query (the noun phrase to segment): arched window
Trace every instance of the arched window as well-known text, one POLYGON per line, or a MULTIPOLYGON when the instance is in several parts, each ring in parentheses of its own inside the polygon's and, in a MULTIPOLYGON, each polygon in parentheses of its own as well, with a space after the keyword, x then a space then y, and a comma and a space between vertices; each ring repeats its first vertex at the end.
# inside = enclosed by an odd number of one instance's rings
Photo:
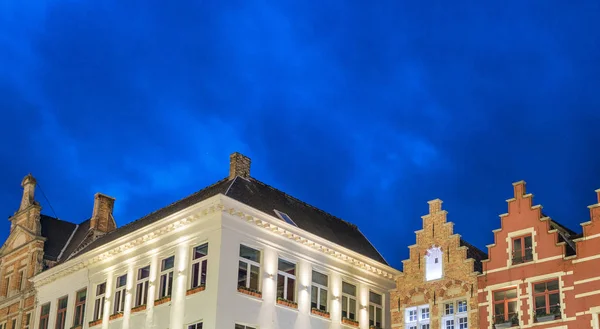
POLYGON ((443 264, 442 266, 443 255, 442 251, 440 247, 436 247, 434 246, 428 250, 425 256, 425 263, 426 281, 436 280, 442 278, 443 272, 443 264))

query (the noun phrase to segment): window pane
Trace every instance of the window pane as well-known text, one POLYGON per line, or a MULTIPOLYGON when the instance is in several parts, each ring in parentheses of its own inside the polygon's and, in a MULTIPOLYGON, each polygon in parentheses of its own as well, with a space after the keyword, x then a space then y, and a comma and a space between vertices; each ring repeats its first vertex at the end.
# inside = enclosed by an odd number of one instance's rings
POLYGON ((371 303, 374 303, 378 305, 382 305, 382 296, 379 294, 373 292, 369 292, 369 299, 371 303))
POLYGON ((547 285, 547 289, 550 291, 555 291, 559 290, 559 285, 558 280, 554 280, 546 283, 547 285))
POLYGON ((534 292, 537 293, 541 293, 545 292, 546 288, 546 284, 544 283, 534 284, 534 292))
POLYGON ((138 271, 138 280, 141 280, 149 277, 150 267, 151 266, 147 266, 143 268, 140 268, 138 271))
POLYGON ((508 312, 511 313, 516 313, 517 311, 517 302, 515 301, 511 302, 508 302, 507 304, 508 308, 508 312))
POLYGON ((126 285, 127 277, 127 275, 126 274, 117 278, 117 283, 116 287, 118 288, 122 287, 126 285))
POLYGON ((356 288, 354 285, 344 282, 342 284, 342 292, 349 295, 354 296, 356 296, 356 288))
POLYGON ((257 262, 260 262, 260 251, 253 249, 243 245, 240 245, 240 257, 257 262))
POLYGON ((205 243, 205 244, 198 246, 194 248, 193 257, 193 259, 196 259, 207 256, 208 252, 208 243, 205 243))
POLYGON ((521 239, 515 239, 513 245, 513 250, 516 251, 520 251, 522 250, 521 239))
POLYGON ((312 282, 319 284, 326 287, 328 283, 328 276, 315 271, 312 271, 312 282))
POLYGON ((238 278, 238 286, 246 287, 247 285, 247 265, 245 262, 241 261, 239 261, 238 278))
POLYGON ((513 299, 517 297, 517 291, 516 289, 513 289, 505 291, 506 297, 506 299, 513 299))
POLYGON ((82 302, 85 301, 86 297, 86 294, 87 290, 83 290, 78 292, 77 293, 76 301, 82 302))
POLYGON ((548 306, 553 306, 558 305, 560 304, 559 295, 558 293, 554 293, 549 295, 549 301, 550 305, 548 306))
POLYGON ((287 294, 286 299, 293 301, 294 301, 295 285, 295 280, 291 278, 288 278, 287 289, 287 294))
POLYGON ((528 236, 524 238, 524 242, 525 246, 524 247, 528 249, 532 247, 532 237, 530 236, 528 236))
POLYGON ((494 314, 497 315, 504 314, 504 305, 503 303, 499 303, 494 305, 494 314))
POLYGON ((293 263, 280 259, 278 261, 278 270, 282 272, 289 273, 287 274, 295 275, 295 268, 297 267, 293 263))
POLYGON ((97 290, 96 295, 101 295, 105 293, 106 287, 106 283, 102 283, 97 286, 97 290))
POLYGON ((320 309, 323 310, 327 310, 327 295, 328 293, 326 289, 320 289, 320 309))
POLYGON ((67 297, 65 297, 60 299, 59 298, 58 307, 59 309, 63 309, 67 307, 67 297))
POLYGON ((280 298, 285 298, 284 295, 284 289, 285 281, 285 277, 281 275, 278 275, 277 278, 277 297, 280 298))
POLYGON ((348 309, 349 314, 349 318, 355 320, 356 318, 356 300, 351 298, 349 300, 349 311, 348 309))
POLYGON ((497 301, 504 300, 505 295, 505 291, 497 291, 493 293, 494 295, 494 301, 497 301))
POLYGON ((253 289, 258 290, 259 288, 259 267, 252 265, 251 264, 250 283, 250 288, 253 289))
POLYGON ((318 293, 318 289, 316 286, 312 286, 311 289, 311 308, 315 308, 317 307, 318 293))
POLYGON ((545 296, 536 296, 535 299, 535 307, 536 309, 541 308, 545 308, 545 296))
POLYGON ((163 260, 161 266, 161 271, 164 271, 170 269, 174 267, 174 255, 163 260))
POLYGON ((345 296, 343 296, 342 299, 342 317, 348 317, 348 298, 345 296))

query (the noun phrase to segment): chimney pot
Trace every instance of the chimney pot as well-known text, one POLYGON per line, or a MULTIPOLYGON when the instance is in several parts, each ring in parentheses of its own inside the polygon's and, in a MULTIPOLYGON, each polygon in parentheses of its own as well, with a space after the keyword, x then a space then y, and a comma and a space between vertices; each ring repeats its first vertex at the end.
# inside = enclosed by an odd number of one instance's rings
POLYGON ((100 232, 107 233, 116 229, 116 224, 112 215, 114 206, 115 198, 105 195, 101 193, 96 193, 94 197, 94 201, 93 212, 92 217, 90 221, 90 228, 100 232))
POLYGON ((229 180, 233 179, 238 176, 245 178, 250 177, 250 170, 251 160, 246 156, 237 152, 235 152, 230 155, 230 161, 229 180))

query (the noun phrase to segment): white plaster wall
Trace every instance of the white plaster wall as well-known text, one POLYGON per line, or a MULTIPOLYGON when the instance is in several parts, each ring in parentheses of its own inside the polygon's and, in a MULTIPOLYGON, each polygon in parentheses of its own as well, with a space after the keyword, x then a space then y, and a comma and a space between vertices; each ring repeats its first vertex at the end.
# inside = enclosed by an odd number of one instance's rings
MULTIPOLYGON (((142 328, 165 329, 185 329, 188 324, 202 321, 207 329, 216 328, 233 329, 235 323, 251 325, 261 329, 303 329, 348 328, 341 325, 340 302, 332 298, 341 294, 342 280, 347 280, 358 287, 357 305, 368 305, 368 294, 370 289, 384 294, 384 328, 390 328, 389 290, 394 287, 394 282, 357 268, 340 259, 323 253, 248 222, 238 216, 218 212, 204 217, 181 229, 147 242, 140 246, 39 287, 34 329, 38 327, 40 305, 50 301, 51 305, 49 328, 53 328, 55 323, 57 299, 68 293, 69 299, 66 328, 70 328, 73 317, 75 293, 84 287, 88 288, 84 329, 93 318, 96 285, 106 281, 107 285, 105 306, 102 325, 94 326, 93 329, 133 329, 142 328), (257 299, 237 292, 238 259, 240 243, 262 251, 261 280, 262 300, 257 299), (297 262, 297 311, 276 304, 276 280, 269 278, 267 274, 276 274, 278 256, 297 262), (205 242, 209 243, 208 268, 206 290, 188 296, 190 263, 192 248, 205 242), (310 289, 306 290, 300 287, 310 286, 313 268, 329 276, 328 310, 331 314, 331 320, 312 315, 310 311, 310 289), (175 254, 174 286, 171 302, 154 306, 158 291, 161 260, 175 254), (137 269, 150 265, 150 272, 147 310, 130 314, 135 294, 137 269), (127 290, 124 317, 109 322, 109 316, 113 313, 113 299, 116 277, 128 272, 127 290)), ((358 309, 360 329, 368 329, 368 311, 358 309)), ((254 216, 266 216, 255 211, 254 216)), ((120 242, 127 243, 129 239, 125 238, 120 242)))

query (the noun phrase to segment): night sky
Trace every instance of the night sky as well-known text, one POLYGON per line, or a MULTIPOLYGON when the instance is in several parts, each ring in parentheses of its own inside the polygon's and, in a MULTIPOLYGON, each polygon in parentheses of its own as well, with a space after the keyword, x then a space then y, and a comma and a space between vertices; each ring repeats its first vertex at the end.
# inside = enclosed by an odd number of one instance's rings
MULTIPOLYGON (((237 150, 252 158, 252 176, 357 225, 393 266, 400 267, 428 209, 427 201, 441 197, 458 234, 482 249, 493 242, 492 230, 501 227, 498 215, 507 211, 505 200, 512 197, 512 182, 523 180, 548 215, 578 232, 589 217, 587 206, 596 202, 595 189, 600 188, 600 1, 351 1, 224 1, 220 0, 136 1, 28 1, 5 1, 0 4, 0 215, 7 217, 19 208, 22 178, 30 171, 37 179, 49 203, 38 189, 36 195, 45 213, 78 223, 92 216, 93 193, 100 192, 116 197, 115 217, 120 226, 228 176, 229 154, 237 150)), ((2 220, 0 239, 7 237, 10 222, 2 220)))

